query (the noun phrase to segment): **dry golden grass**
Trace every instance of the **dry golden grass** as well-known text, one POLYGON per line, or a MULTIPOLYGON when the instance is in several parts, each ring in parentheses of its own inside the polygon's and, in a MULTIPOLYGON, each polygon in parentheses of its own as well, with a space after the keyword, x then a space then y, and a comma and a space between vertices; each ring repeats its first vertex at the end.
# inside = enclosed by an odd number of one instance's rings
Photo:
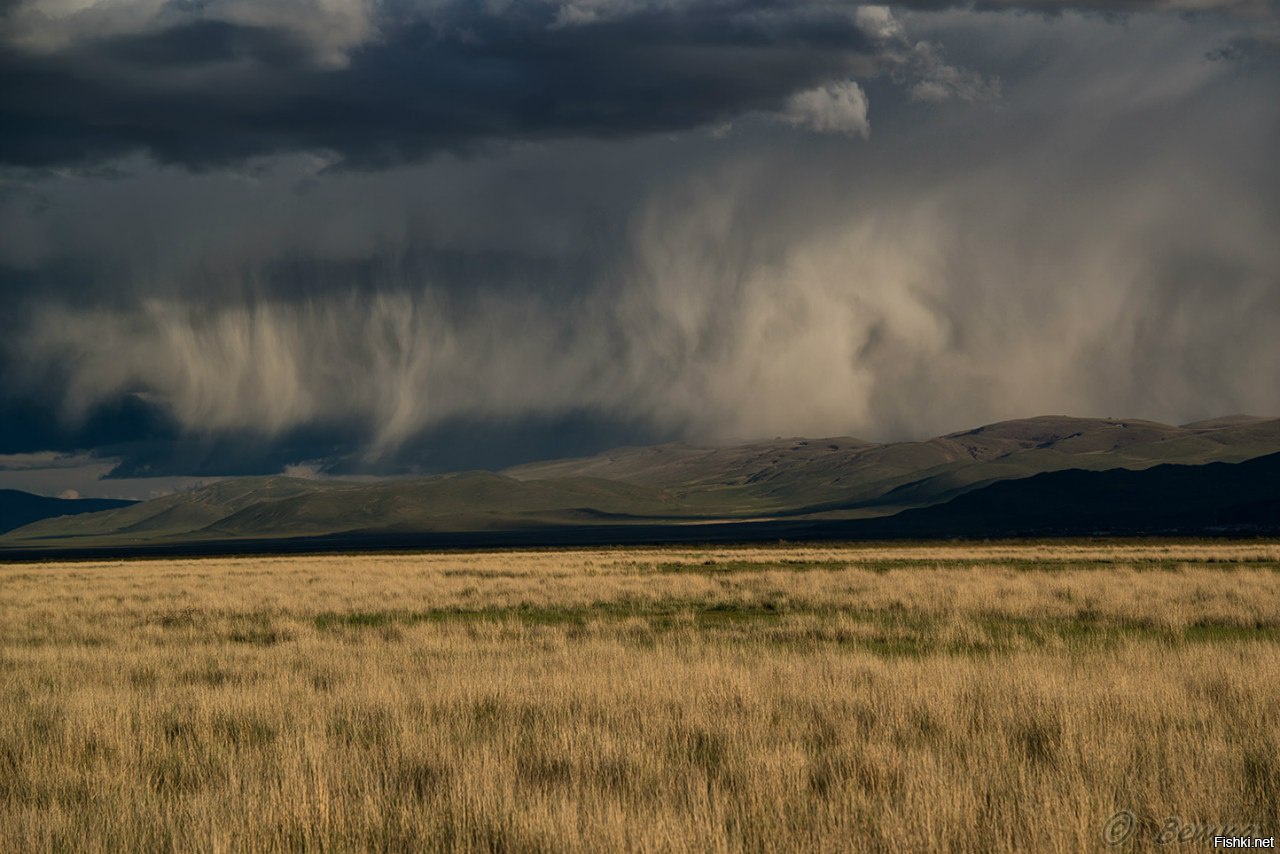
POLYGON ((1168 816, 1209 825, 1253 825, 1271 835, 1280 817, 1280 546, 1271 543, 875 548, 638 549, 41 564, 0 566, 0 848, 26 851, 914 851, 1073 852, 1103 848, 1102 825, 1120 808, 1133 811, 1140 826, 1120 850, 1162 850, 1153 840, 1168 816))

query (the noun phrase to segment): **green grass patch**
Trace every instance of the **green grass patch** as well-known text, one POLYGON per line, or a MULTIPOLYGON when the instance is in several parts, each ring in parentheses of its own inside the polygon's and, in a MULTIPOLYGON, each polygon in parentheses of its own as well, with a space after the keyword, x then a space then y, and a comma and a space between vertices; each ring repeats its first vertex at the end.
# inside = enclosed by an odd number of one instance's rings
POLYGON ((464 623, 491 622, 517 625, 585 627, 590 624, 643 620, 650 634, 647 639, 673 632, 693 630, 744 644, 761 644, 798 650, 832 645, 861 649, 885 656, 916 656, 928 654, 987 655, 1022 649, 1064 645, 1072 649, 1111 647, 1134 640, 1179 645, 1189 643, 1280 642, 1280 625, 1246 626, 1211 624, 1171 627, 1091 616, 1038 618, 990 615, 973 618, 956 628, 943 616, 893 609, 859 611, 812 608, 779 603, 713 603, 682 601, 643 602, 627 601, 571 608, 520 606, 508 608, 326 613, 313 618, 317 629, 328 632, 349 632, 426 623, 464 623))
POLYGON ((848 559, 756 561, 741 559, 690 561, 667 561, 649 566, 638 564, 627 566, 628 574, 720 575, 757 574, 768 572, 834 572, 857 570, 881 574, 896 570, 963 569, 1003 568, 1021 572, 1050 573, 1068 571, 1108 571, 1121 567, 1143 572, 1178 572, 1189 566, 1205 567, 1227 571, 1238 568, 1262 569, 1280 573, 1280 562, 1258 559, 1169 558, 1118 556, 1114 558, 1091 558, 1087 559, 1039 557, 1032 559, 1011 557, 953 558, 918 558, 863 560, 853 557, 848 559))

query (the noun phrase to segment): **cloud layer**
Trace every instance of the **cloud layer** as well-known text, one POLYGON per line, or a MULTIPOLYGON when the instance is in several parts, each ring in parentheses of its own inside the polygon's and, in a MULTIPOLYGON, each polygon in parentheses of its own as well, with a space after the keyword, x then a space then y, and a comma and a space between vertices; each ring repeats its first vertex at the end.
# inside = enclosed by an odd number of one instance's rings
MULTIPOLYGON (((0 162, 28 166, 84 165, 140 150, 161 161, 210 169, 255 156, 303 150, 332 153, 349 166, 374 168, 447 151, 465 152, 513 142, 567 137, 614 138, 722 124, 753 113, 782 113, 794 120, 796 108, 834 116, 842 132, 865 132, 856 115, 856 80, 888 73, 904 79, 921 100, 998 96, 998 82, 948 63, 934 44, 909 40, 886 7, 860 6, 835 0, 778 3, 766 0, 565 0, 561 2, 475 3, 465 0, 204 0, 177 3, 164 0, 18 0, 0 6, 0 162), (810 103, 835 94, 835 108, 810 103)), ((1225 16, 1256 23, 1275 18, 1275 0, 986 0, 977 4, 922 0, 914 8, 1036 11, 1052 15, 1077 8, 1109 14, 1156 11, 1225 16)), ((1255 36, 1248 29, 1233 42, 1237 50, 1255 36)))
POLYGON ((10 170, 0 188, 0 330, 5 339, 0 392, 46 436, 51 412, 65 425, 46 449, 16 435, 0 453, 92 446, 122 461, 121 473, 193 473, 215 454, 225 474, 302 464, 313 470, 394 470, 418 465, 422 448, 486 436, 499 447, 468 466, 540 454, 518 435, 578 435, 579 451, 638 438, 860 434, 879 439, 925 436, 991 420, 1050 412, 1189 420, 1236 411, 1280 413, 1275 327, 1280 320, 1280 80, 1266 64, 1209 59, 1220 46, 1261 33, 1258 3, 1219 3, 1197 18, 1142 13, 1184 6, 1111 4, 1104 11, 1136 13, 1127 25, 1067 12, 1057 17, 813 4, 578 2, 513 8, 449 4, 69 4, 42 17, 18 3, 6 15, 7 67, 32 86, 7 85, 1 102, 18 131, 0 143, 0 158, 21 166, 79 164, 68 172, 10 170))

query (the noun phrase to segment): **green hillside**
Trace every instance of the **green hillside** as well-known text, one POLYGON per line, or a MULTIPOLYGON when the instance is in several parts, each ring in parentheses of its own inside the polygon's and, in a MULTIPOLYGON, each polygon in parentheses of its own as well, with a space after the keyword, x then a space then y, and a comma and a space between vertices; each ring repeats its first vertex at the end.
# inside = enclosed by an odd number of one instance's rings
POLYGON ((1143 468, 1165 462, 1189 464, 1242 460, 1280 450, 1280 420, 1237 416, 1178 427, 1140 420, 1087 419, 1051 416, 998 423, 925 441, 877 444, 854 438, 782 439, 725 447, 700 447, 682 444, 620 449, 592 457, 527 464, 503 472, 520 480, 587 475, 673 490, 690 502, 707 507, 750 508, 749 512, 881 512, 935 502, 992 481, 1064 469, 1143 468))
POLYGON ((188 540, 320 535, 343 532, 471 530, 578 523, 585 519, 669 518, 687 512, 682 503, 661 489, 589 478, 556 478, 527 483, 489 472, 468 472, 432 477, 364 483, 308 480, 282 477, 235 479, 116 510, 63 519, 46 520, 19 529, 4 541, 27 544, 54 541, 101 545, 188 540))

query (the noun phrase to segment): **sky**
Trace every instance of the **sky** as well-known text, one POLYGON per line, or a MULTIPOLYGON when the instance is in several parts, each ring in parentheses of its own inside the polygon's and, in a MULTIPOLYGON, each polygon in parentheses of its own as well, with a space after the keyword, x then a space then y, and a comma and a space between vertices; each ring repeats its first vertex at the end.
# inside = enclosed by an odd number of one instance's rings
POLYGON ((386 476, 481 468, 652 442, 851 435, 882 441, 928 437, 1004 419, 1050 414, 1144 418, 1178 424, 1231 413, 1280 415, 1280 11, 1277 0, 919 0, 891 6, 792 0, 0 0, 0 487, 54 494, 143 498, 224 476, 386 476))

